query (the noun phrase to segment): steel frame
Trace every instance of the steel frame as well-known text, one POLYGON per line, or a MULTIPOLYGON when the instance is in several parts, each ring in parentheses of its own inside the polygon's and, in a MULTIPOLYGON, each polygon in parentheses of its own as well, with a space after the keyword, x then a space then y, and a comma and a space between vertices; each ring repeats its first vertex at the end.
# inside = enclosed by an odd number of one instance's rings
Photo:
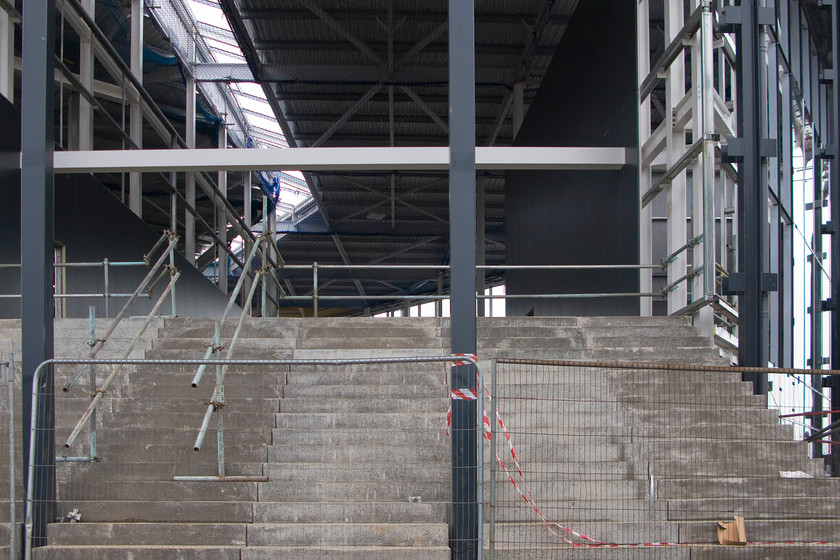
MULTIPOLYGON (((707 0, 692 0, 687 13, 678 0, 665 0, 664 53, 652 67, 649 60, 650 14, 648 0, 639 0, 639 31, 641 244, 642 263, 653 264, 660 256, 653 252, 652 221, 648 208, 667 209, 666 288, 669 314, 692 314, 700 328, 723 349, 735 350, 742 366, 793 366, 793 250, 796 225, 793 204, 793 129, 798 119, 813 127, 815 166, 836 165, 837 77, 822 68, 798 1, 767 0, 735 6, 727 0, 715 8, 707 0), (651 114, 660 109, 665 117, 657 130, 650 130, 651 114), (663 107, 652 92, 664 80, 665 102, 663 107)), ((808 296, 811 367, 823 368, 826 360, 820 334, 826 311, 832 311, 833 358, 840 349, 840 317, 833 300, 824 301, 823 235, 833 235, 831 267, 838 270, 837 218, 826 224, 823 184, 814 186, 815 203, 808 228, 815 230, 810 261, 812 283, 808 296)), ((837 49, 837 5, 833 3, 822 8, 832 10, 835 53, 837 49)), ((642 271, 642 285, 658 286, 649 271, 642 271)), ((756 391, 766 392, 765 381, 756 378, 756 391)), ((832 193, 836 192, 836 173, 831 172, 832 193)))

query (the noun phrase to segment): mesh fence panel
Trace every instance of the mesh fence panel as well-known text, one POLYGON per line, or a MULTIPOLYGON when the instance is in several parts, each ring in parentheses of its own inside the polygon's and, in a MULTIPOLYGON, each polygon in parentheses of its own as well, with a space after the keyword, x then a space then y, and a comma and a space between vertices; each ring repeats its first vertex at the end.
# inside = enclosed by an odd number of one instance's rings
POLYGON ((497 366, 492 390, 495 404, 510 437, 511 447, 497 423, 489 485, 493 487, 488 510, 490 558, 574 558, 593 548, 615 545, 617 557, 730 558, 734 551, 718 546, 718 522, 733 522, 735 515, 744 517, 749 549, 761 548, 761 558, 836 557, 840 538, 839 479, 823 477, 823 461, 809 459, 808 444, 794 438, 793 427, 780 423, 778 410, 768 409, 766 397, 753 396, 751 384, 741 382, 741 373, 735 369, 571 364, 558 362, 502 361, 497 366))
MULTIPOLYGON (((447 365, 440 360, 436 363, 325 365, 231 365, 225 377, 225 405, 214 410, 199 451, 193 449, 214 390, 212 365, 197 389, 189 387, 197 366, 144 364, 127 365, 102 400, 94 418, 67 449, 64 444, 88 404, 108 372, 99 364, 92 385, 86 372, 68 393, 60 389, 80 367, 56 364, 54 390, 45 382, 42 396, 55 398, 56 499, 33 504, 49 523, 46 537, 35 535, 34 546, 117 546, 140 555, 150 545, 178 548, 201 546, 222 549, 281 546, 294 558, 308 547, 419 547, 429 551, 429 558, 449 558, 448 526, 451 504, 450 442, 446 427, 447 365), (224 478, 219 480, 218 415, 224 418, 224 478), (91 426, 95 425, 95 450, 91 451, 91 426)), ((50 482, 48 475, 34 479, 48 495, 50 482)), ((51 430, 43 429, 39 435, 48 438, 51 430)))

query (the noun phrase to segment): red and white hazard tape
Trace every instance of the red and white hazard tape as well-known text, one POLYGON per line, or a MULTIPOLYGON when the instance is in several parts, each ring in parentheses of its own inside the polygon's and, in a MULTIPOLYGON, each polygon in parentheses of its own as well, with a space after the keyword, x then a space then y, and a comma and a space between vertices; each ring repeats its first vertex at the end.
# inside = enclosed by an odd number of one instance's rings
MULTIPOLYGON (((509 432, 498 410, 496 410, 496 418, 508 444, 508 450, 516 469, 522 489, 500 456, 495 452, 496 460, 518 493, 537 515, 550 532, 562 541, 571 546, 576 547, 599 548, 603 547, 612 548, 659 547, 676 546, 689 546, 708 543, 689 543, 653 542, 626 544, 608 543, 587 536, 546 517, 542 512, 533 497, 520 464, 509 432), (584 542, 575 542, 561 533, 567 534, 584 542)), ((840 544, 840 542, 816 541, 803 542, 789 541, 750 541, 749 544, 758 545, 825 545, 840 544)), ((450 396, 451 400, 477 400, 477 390, 471 389, 456 389, 451 391, 450 396)), ((484 438, 490 441, 492 430, 492 426, 485 409, 483 413, 483 424, 484 438)), ((455 354, 469 359, 469 361, 452 360, 452 366, 470 365, 478 361, 474 354, 455 354)), ((478 371, 476 371, 477 381, 480 386, 479 390, 483 389, 489 401, 493 398, 488 388, 482 383, 478 371)), ((448 436, 451 423, 451 414, 452 408, 450 404, 446 417, 448 436)))

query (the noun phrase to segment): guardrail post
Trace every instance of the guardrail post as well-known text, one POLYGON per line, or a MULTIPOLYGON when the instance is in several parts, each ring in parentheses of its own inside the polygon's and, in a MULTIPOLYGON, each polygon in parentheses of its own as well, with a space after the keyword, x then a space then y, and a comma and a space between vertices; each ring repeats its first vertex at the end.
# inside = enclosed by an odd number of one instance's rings
MULTIPOLYGON (((220 478, 225 476, 224 424, 223 410, 224 402, 223 367, 222 364, 216 364, 216 384, 214 400, 218 406, 215 411, 217 416, 217 452, 218 474, 220 478)), ((214 340, 215 338, 214 358, 221 359, 221 349, 222 327, 220 322, 216 320, 214 340)))
POLYGON ((318 316, 318 311, 319 307, 318 302, 318 263, 313 261, 313 315, 316 319, 318 316))
POLYGON ((109 259, 105 258, 103 262, 104 286, 104 295, 105 317, 110 317, 109 309, 110 295, 109 280, 110 264, 109 259))
MULTIPOLYGON (((89 456, 92 461, 96 459, 96 446, 97 442, 96 425, 96 411, 91 412, 90 421, 90 451, 89 456)), ((95 324, 95 306, 89 306, 89 341, 88 343, 91 348, 96 345, 95 324)), ((89 371, 89 381, 91 394, 95 394, 96 388, 96 368, 95 364, 90 364, 89 371)))
POLYGON ((10 504, 9 531, 9 559, 13 560, 17 558, 17 540, 18 533, 16 519, 16 507, 15 440, 15 395, 14 356, 10 354, 7 362, 0 362, 0 377, 7 382, 8 390, 7 404, 8 410, 8 439, 9 461, 9 500, 10 504))

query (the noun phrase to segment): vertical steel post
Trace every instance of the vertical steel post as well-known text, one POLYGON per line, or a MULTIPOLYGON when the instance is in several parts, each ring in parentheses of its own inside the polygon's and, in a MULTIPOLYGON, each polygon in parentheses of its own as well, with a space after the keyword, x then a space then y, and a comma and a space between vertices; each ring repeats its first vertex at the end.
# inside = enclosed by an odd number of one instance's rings
MULTIPOLYGON (((225 475, 224 423, 223 409, 224 401, 223 366, 220 364, 216 364, 216 375, 215 404, 221 405, 215 410, 217 418, 217 455, 218 475, 222 479, 225 475)), ((215 324, 214 342, 215 346, 214 351, 214 359, 221 359, 221 349, 222 327, 221 322, 217 320, 215 324)))
MULTIPOLYGON (((263 274, 254 280, 262 282, 261 299, 261 317, 267 317, 268 295, 267 280, 263 274)), ((264 194, 263 198, 262 219, 262 231, 264 235, 269 231, 268 210, 268 195, 264 194)), ((262 250, 262 268, 268 267, 268 260, 270 256, 269 249, 266 243, 262 250)), ((272 244, 274 242, 273 237, 269 236, 266 240, 270 239, 272 244)))
MULTIPOLYGON (((90 419, 90 435, 89 448, 90 446, 89 458, 94 461, 97 456, 97 440, 96 427, 97 421, 95 409, 91 412, 90 419)), ((88 344, 91 349, 96 346, 96 329, 95 324, 96 308, 94 304, 89 307, 89 340, 88 344)), ((88 368, 90 390, 92 395, 96 392, 96 364, 90 364, 88 368)))
MULTIPOLYGON (((739 364, 743 366, 758 367, 767 365, 767 334, 762 328, 762 312, 766 295, 762 292, 761 277, 764 269, 763 256, 764 240, 768 217, 766 185, 761 176, 759 84, 759 72, 757 4, 750 2, 741 4, 741 24, 736 26, 738 131, 742 138, 743 158, 738 167, 738 245, 738 270, 743 276, 743 292, 739 297, 739 364)), ((752 374, 743 376, 753 382, 755 394, 767 394, 767 374, 752 374)))
POLYGON ((43 390, 38 392, 38 418, 32 418, 33 375, 40 363, 53 357, 54 201, 53 151, 54 147, 54 104, 55 10, 52 2, 29 1, 23 4, 21 156, 21 269, 23 463, 29 464, 30 429, 33 424, 38 426, 33 447, 33 515, 29 521, 36 546, 43 544, 48 522, 53 520, 55 492, 53 375, 45 375, 43 390))
POLYGON ((110 297, 110 264, 109 259, 105 258, 103 261, 104 289, 104 298, 105 316, 106 318, 110 317, 109 309, 110 297))
POLYGON ((318 307, 319 309, 318 300, 318 263, 313 261, 313 315, 316 319, 318 316, 318 307))
POLYGON ((14 357, 11 353, 6 364, 0 363, 0 368, 5 367, 5 374, 1 377, 7 382, 8 432, 9 472, 9 501, 10 505, 9 518, 9 559, 14 560, 18 559, 18 531, 16 517, 16 467, 15 432, 15 387, 14 364, 14 357))
MULTIPOLYGON (((812 244, 813 252, 810 256, 811 266, 811 300, 810 304, 811 338, 811 353, 810 369, 817 371, 822 370, 823 353, 822 340, 823 336, 822 321, 822 272, 823 258, 822 227, 823 203, 821 173, 822 167, 822 160, 815 155, 813 159, 813 237, 812 244)), ((815 391, 813 409, 816 413, 823 410, 823 400, 822 373, 811 375, 811 383, 815 391)), ((822 428, 822 415, 814 415, 811 423, 814 428, 822 428)), ((814 442, 814 457, 822 457, 823 444, 814 442)))
POLYGON ((498 424, 496 420, 497 410, 496 400, 497 392, 497 363, 495 359, 491 362, 491 402, 490 419, 491 431, 489 448, 490 452, 489 456, 490 464, 489 491, 489 497, 488 558, 490 560, 495 560, 496 556, 495 545, 496 513, 496 475, 497 471, 496 456, 496 429, 498 424))
MULTIPOLYGON (((475 88, 474 21, 474 0, 449 0, 449 81, 450 85, 449 144, 450 157, 449 184, 450 245, 451 265, 451 348, 453 353, 476 353, 476 286, 475 282, 476 248, 475 88)), ((478 509, 476 447, 477 443, 476 414, 476 401, 464 400, 452 400, 452 512, 450 528, 450 545, 453 560, 472 560, 478 557, 478 509)), ((475 372, 472 366, 461 366, 452 369, 451 383, 452 389, 475 388, 475 372)))
MULTIPOLYGON (((680 172, 672 181, 667 193, 667 251, 670 256, 687 243, 687 203, 686 172, 680 172)), ((666 107, 676 107, 685 95, 685 64, 684 57, 681 52, 668 68, 666 83, 666 107)), ((666 115, 667 134, 666 139, 666 154, 669 167, 686 151, 685 132, 684 127, 676 127, 673 119, 666 115)), ((683 7, 678 1, 665 1, 665 45, 669 44, 679 33, 684 24, 683 7)), ((667 295, 667 310, 670 315, 685 307, 688 302, 688 286, 690 282, 686 281, 676 285, 667 295)), ((667 266, 667 283, 672 284, 687 274, 688 251, 677 254, 667 266)))
MULTIPOLYGON (((247 171, 243 173, 243 219, 248 230, 251 231, 252 221, 252 203, 251 172, 247 171)), ((251 302, 244 301, 244 295, 250 291, 251 280, 248 274, 251 270, 242 268, 241 274, 244 279, 243 290, 244 288, 242 305, 247 306, 252 310, 251 302)), ((244 244, 244 252, 249 253, 253 243, 250 241, 250 237, 243 237, 244 244)))
MULTIPOLYGON (((196 254, 196 241, 195 218, 191 211, 195 210, 196 194, 196 181, 194 172, 185 172, 185 184, 184 241, 184 256, 190 264, 195 264, 196 254)), ((186 99, 185 143, 188 149, 194 149, 196 145, 196 80, 191 74, 187 74, 185 79, 186 99)))
MULTIPOLYGON (((228 177, 226 171, 218 171, 218 188, 223 198, 220 198, 218 202, 218 216, 219 218, 217 235, 219 239, 219 244, 217 248, 217 256, 219 263, 218 269, 219 273, 218 280, 218 288, 227 295, 228 291, 229 261, 228 255, 225 247, 228 243, 227 221, 224 203, 227 196, 228 177)), ((223 120, 218 133, 218 140, 219 148, 227 148, 227 129, 223 120)))
MULTIPOLYGON (((95 63, 91 33, 88 29, 86 33, 80 34, 79 61, 79 79, 81 83, 89 92, 93 92, 94 72, 95 63)), ((93 150, 93 105, 82 95, 77 95, 78 109, 78 150, 93 150)), ((81 6, 95 22, 95 12, 96 4, 95 0, 81 0, 81 6)))
MULTIPOLYGON (((829 145, 831 159, 829 164, 830 184, 831 222, 833 226, 833 234, 831 238, 831 275, 834 280, 831 284, 831 299, 834 304, 831 313, 830 349, 832 369, 840 369, 840 282, 836 281, 840 278, 840 70, 840 64, 835 62, 831 89, 832 95, 828 109, 830 118, 829 145)), ((831 6, 833 38, 833 61, 840 61, 840 11, 840 6, 836 0, 831 6)), ((832 375, 831 380, 832 410, 840 410, 840 378, 832 375)), ((834 459, 832 476, 840 476, 840 460, 834 459)), ((834 414, 831 418, 832 422, 840 421, 840 414, 834 414)), ((832 451, 834 456, 840 455, 840 451, 832 451)))
MULTIPOLYGON (((130 43, 130 66, 131 72, 139 82, 143 83, 144 9, 144 0, 131 0, 130 43)), ((143 144, 143 102, 138 93, 137 98, 131 100, 130 107, 130 118, 129 123, 131 140, 141 149, 143 144)), ((129 173, 129 207, 137 216, 142 217, 142 202, 143 198, 142 177, 141 173, 133 171, 129 173)))
MULTIPOLYGON (((708 301, 713 300, 716 292, 715 217, 715 153, 716 141, 714 140, 715 128, 714 113, 714 39, 713 16, 710 3, 704 1, 700 30, 700 85, 702 93, 702 114, 696 118, 702 119, 703 148, 702 155, 702 198, 703 240, 702 249, 704 265, 702 279, 702 297, 708 301)), ((707 306, 700 311, 701 326, 710 343, 714 343, 714 324, 713 307, 707 306)), ((695 182, 695 190, 700 186, 695 182)))
MULTIPOLYGON (((648 0, 640 0, 638 4, 637 27, 637 60, 637 84, 650 72, 650 13, 648 0)), ((651 172, 650 165, 646 165, 642 162, 641 153, 642 147, 651 134, 651 102, 649 96, 640 101, 639 118, 639 152, 638 156, 639 166, 639 193, 645 193, 651 187, 651 172)), ((642 206, 640 197, 639 202, 639 263, 644 264, 652 264, 652 210, 651 205, 642 206)), ((643 268, 640 272, 640 292, 649 293, 653 291, 652 270, 643 268)), ((640 316, 652 316, 652 298, 640 298, 640 316)))

